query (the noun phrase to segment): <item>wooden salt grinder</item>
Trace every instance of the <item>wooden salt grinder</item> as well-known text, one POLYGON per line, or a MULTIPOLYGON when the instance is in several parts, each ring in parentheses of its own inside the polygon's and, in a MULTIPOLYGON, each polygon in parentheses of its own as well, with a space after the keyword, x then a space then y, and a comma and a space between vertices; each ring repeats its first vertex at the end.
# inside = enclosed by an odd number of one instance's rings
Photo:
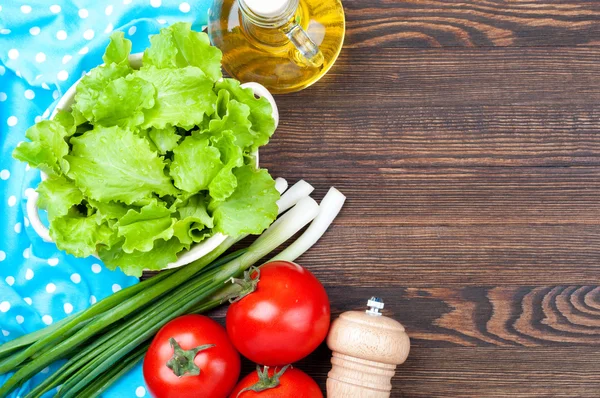
POLYGON ((391 379, 394 374, 397 365, 404 363, 409 353, 410 347, 410 341, 402 324, 390 318, 384 316, 378 311, 384 308, 383 300, 373 296, 368 302, 369 309, 365 311, 349 311, 342 314, 332 324, 326 343, 333 352, 332 359, 332 370, 328 373, 327 386, 327 398, 389 398, 391 391, 391 379))

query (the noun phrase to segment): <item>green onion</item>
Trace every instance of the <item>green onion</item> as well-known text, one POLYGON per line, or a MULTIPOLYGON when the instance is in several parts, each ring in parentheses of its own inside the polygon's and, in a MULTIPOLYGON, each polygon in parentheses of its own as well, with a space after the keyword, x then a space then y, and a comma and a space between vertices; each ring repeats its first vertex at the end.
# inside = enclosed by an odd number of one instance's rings
MULTIPOLYGON (((71 317, 64 319, 68 321, 63 323, 59 327, 50 330, 46 329, 40 330, 42 337, 29 346, 24 350, 12 355, 9 360, 0 367, 0 374, 5 373, 12 370, 32 355, 41 350, 58 338, 64 337, 66 333, 75 328, 82 322, 86 322, 95 317, 117 306, 123 302, 128 302, 126 299, 141 292, 154 291, 148 287, 158 284, 171 275, 168 271, 164 277, 162 274, 157 275, 157 280, 149 279, 117 292, 104 300, 99 301, 86 310, 78 313, 71 317)), ((38 371, 44 368, 47 365, 43 365, 38 371)), ((2 344, 0 351, 5 347, 2 344)), ((3 387, 0 391, 1 394, 4 389, 3 387)))
POLYGON ((95 378, 136 347, 154 335, 168 321, 186 313, 199 302, 222 288, 224 283, 232 277, 247 269, 290 238, 312 220, 318 213, 319 206, 310 198, 304 198, 292 209, 260 236, 243 254, 217 269, 208 272, 196 283, 205 287, 189 285, 176 295, 170 297, 159 305, 149 314, 140 314, 131 320, 129 327, 122 332, 123 337, 116 344, 101 351, 100 356, 85 367, 84 371, 69 380, 61 390, 59 396, 71 398, 95 378), (185 296, 186 300, 181 300, 181 296, 185 296))
POLYGON ((294 205, 246 249, 218 258, 235 243, 245 237, 228 238, 216 249, 200 260, 179 269, 169 270, 131 287, 120 291, 87 309, 43 330, 12 341, 0 347, 0 368, 2 372, 16 371, 0 388, 0 397, 5 397, 8 393, 54 361, 66 357, 71 357, 63 366, 30 392, 25 398, 37 398, 61 385, 57 396, 69 398, 74 397, 95 397, 139 361, 153 336, 164 324, 185 313, 202 313, 221 304, 237 287, 226 283, 230 278, 238 276, 294 235, 311 221, 315 220, 291 250, 283 258, 292 261, 316 242, 340 209, 335 211, 323 200, 325 210, 336 213, 325 218, 314 200, 307 196, 313 188, 302 181, 290 189, 282 198, 280 213, 294 205))
POLYGON ((5 397, 8 393, 54 361, 63 357, 71 350, 84 343, 86 339, 96 334, 122 318, 130 314, 172 288, 180 285, 204 267, 214 261, 230 247, 235 243, 236 239, 229 238, 212 252, 195 262, 173 272, 165 271, 166 276, 157 275, 159 282, 154 282, 152 278, 122 290, 70 318, 69 322, 15 355, 10 368, 0 368, 0 374, 13 370, 39 348, 45 347, 50 342, 58 342, 37 358, 20 367, 5 383, 0 389, 0 397, 5 397), (62 339, 63 334, 68 331, 67 326, 74 327, 78 319, 86 320, 94 316, 97 317, 83 328, 66 339, 62 339), (135 296, 121 302, 115 306, 113 302, 120 292, 134 289, 138 292, 135 296), (110 311, 99 313, 99 308, 105 308, 110 311), (150 284, 153 288, 144 288, 150 284), (142 285, 142 289, 137 287, 142 285))
POLYGON ((139 346, 135 351, 131 353, 127 359, 110 368, 109 370, 96 379, 91 384, 87 386, 85 390, 81 391, 79 396, 89 398, 93 398, 97 397, 108 389, 113 383, 130 370, 141 360, 143 359, 148 348, 149 344, 139 346))

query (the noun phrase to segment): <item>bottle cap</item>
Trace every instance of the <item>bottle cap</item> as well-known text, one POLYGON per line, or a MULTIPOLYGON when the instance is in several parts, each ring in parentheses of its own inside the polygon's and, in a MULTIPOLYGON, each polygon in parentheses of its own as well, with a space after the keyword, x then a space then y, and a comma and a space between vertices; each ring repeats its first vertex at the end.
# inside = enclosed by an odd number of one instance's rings
POLYGON ((290 0, 244 0, 245 5, 255 14, 262 17, 267 18, 272 18, 280 16, 287 10, 290 0))

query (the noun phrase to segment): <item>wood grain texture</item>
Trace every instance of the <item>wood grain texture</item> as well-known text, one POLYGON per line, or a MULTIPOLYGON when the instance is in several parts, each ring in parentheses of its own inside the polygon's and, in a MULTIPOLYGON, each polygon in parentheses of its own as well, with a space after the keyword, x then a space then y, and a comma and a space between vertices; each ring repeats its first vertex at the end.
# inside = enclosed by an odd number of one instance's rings
MULTIPOLYGON (((598 376, 597 365, 600 361, 600 349, 588 347, 466 347, 438 348, 418 347, 412 350, 406 362, 398 368, 393 381, 392 398, 421 397, 467 397, 472 398, 495 397, 597 397, 600 384, 598 376)), ((323 347, 296 365, 311 375, 323 386, 330 366, 326 360, 328 353, 323 347)), ((250 363, 244 363, 243 374, 254 370, 250 363)))
POLYGON ((456 1, 450 0, 373 0, 369 1, 353 0, 343 0, 349 22, 347 41, 347 46, 351 48, 378 47, 415 47, 526 46, 559 46, 598 45, 600 41, 600 28, 597 23, 600 16, 600 3, 592 0, 535 1, 485 0, 456 1))
MULTIPOLYGON (((355 287, 368 286, 372 288, 391 289, 407 286, 416 287, 459 287, 529 285, 540 285, 560 283, 571 284, 600 283, 600 231, 599 227, 569 226, 565 227, 507 226, 464 227, 460 226, 402 227, 341 226, 337 224, 315 247, 300 259, 323 280, 327 287, 355 287)), ((342 290, 339 297, 344 297, 342 290)))
POLYGON ((590 106, 600 100, 600 94, 596 88, 600 82, 600 47, 518 47, 484 48, 472 48, 395 49, 389 48, 347 49, 326 76, 317 84, 299 93, 281 96, 284 109, 288 97, 296 109, 304 101, 318 101, 321 110, 343 109, 349 112, 361 112, 365 109, 375 109, 385 112, 402 107, 431 107, 452 106, 491 107, 499 105, 527 106, 538 105, 553 105, 560 107, 567 105, 590 106))
MULTIPOLYGON (((386 311, 403 323, 412 337, 412 352, 393 380, 393 397, 597 397, 600 384, 600 136, 600 2, 593 0, 345 0, 348 34, 338 62, 320 82, 302 92, 276 97, 282 121, 271 143, 261 150, 261 165, 292 182, 302 178, 316 186, 315 197, 320 200, 330 186, 336 186, 349 198, 344 209, 325 237, 299 260, 323 282, 329 294, 334 316, 344 311, 363 308, 367 298, 376 293, 386 300, 386 311)), ((296 366, 310 373, 324 388, 331 353, 323 346, 296 366)), ((225 307, 210 314, 223 321, 225 307)), ((244 362, 244 373, 252 370, 254 365, 244 362)))
MULTIPOLYGON (((597 138, 597 127, 600 123, 600 110, 593 104, 572 105, 568 104, 541 104, 521 105, 502 103, 493 106, 456 104, 433 106, 421 104, 414 106, 392 105, 381 107, 378 101, 362 101, 358 104, 342 102, 339 107, 327 106, 328 115, 324 117, 321 109, 303 106, 298 108, 298 96, 278 99, 280 109, 285 116, 271 146, 262 149, 264 163, 276 168, 283 163, 292 163, 300 167, 307 158, 314 169, 330 166, 331 148, 336 148, 335 163, 342 167, 358 166, 375 168, 386 167, 408 168, 479 167, 518 167, 597 166, 600 158, 600 142, 597 138), (311 151, 297 152, 298 145, 309 147, 311 151)), ((460 91, 463 86, 457 82, 453 87, 460 91)))

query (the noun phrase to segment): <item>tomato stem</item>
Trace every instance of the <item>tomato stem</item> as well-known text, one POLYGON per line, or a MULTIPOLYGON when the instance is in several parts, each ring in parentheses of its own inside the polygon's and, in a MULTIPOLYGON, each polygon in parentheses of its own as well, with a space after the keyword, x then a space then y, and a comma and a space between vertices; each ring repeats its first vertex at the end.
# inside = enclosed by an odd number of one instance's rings
POLYGON ((243 389, 237 394, 236 398, 237 398, 244 392, 250 391, 259 392, 274 388, 280 385, 280 378, 291 365, 289 364, 282 368, 279 372, 276 371, 271 378, 268 374, 269 367, 265 365, 262 371, 259 365, 257 365, 257 372, 259 379, 259 381, 253 385, 243 389))
POLYGON ((169 340, 170 344, 174 351, 173 355, 166 365, 167 367, 171 369, 176 376, 181 377, 188 375, 195 376, 200 374, 201 370, 194 362, 195 356, 201 351, 214 347, 214 344, 208 344, 199 346, 189 350, 184 350, 175 339, 171 337, 169 340))
POLYGON ((248 295, 256 291, 258 284, 260 280, 260 268, 253 266, 248 270, 244 271, 243 279, 239 278, 231 277, 229 280, 232 284, 240 286, 241 289, 233 294, 228 298, 230 303, 234 303, 239 301, 248 295))

